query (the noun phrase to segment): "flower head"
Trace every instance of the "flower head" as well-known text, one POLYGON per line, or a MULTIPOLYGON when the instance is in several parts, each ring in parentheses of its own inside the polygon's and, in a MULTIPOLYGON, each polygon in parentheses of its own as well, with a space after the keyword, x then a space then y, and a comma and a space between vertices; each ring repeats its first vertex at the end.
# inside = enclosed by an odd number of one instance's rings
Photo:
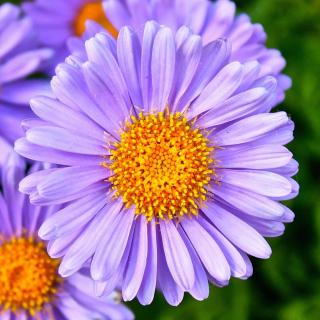
POLYGON ((187 214, 198 214, 197 202, 206 200, 206 191, 204 187, 208 185, 213 171, 210 166, 214 160, 209 156, 213 149, 209 145, 208 139, 196 128, 192 128, 186 117, 179 113, 170 113, 169 108, 167 111, 154 114, 145 115, 141 112, 137 118, 133 116, 124 129, 119 142, 115 142, 110 150, 111 156, 105 163, 105 167, 114 173, 109 179, 115 191, 115 197, 121 196, 124 203, 127 207, 135 206, 136 215, 144 214, 149 222, 155 218, 166 219, 175 219, 187 214))
POLYGON ((87 22, 93 28, 103 28, 115 36, 117 32, 105 14, 103 7, 103 0, 77 0, 73 1, 57 0, 53 1, 41 0, 36 0, 31 3, 26 3, 22 5, 34 24, 37 35, 41 44, 54 50, 55 55, 49 72, 53 71, 57 64, 62 61, 68 55, 67 40, 71 37, 81 37, 85 32, 87 22))
POLYGON ((1 43, 0 56, 0 115, 1 121, 0 134, 11 141, 23 135, 20 124, 21 120, 30 116, 29 101, 32 96, 49 91, 49 82, 36 79, 25 79, 29 76, 40 69, 43 64, 51 55, 51 51, 47 49, 38 49, 36 41, 32 29, 32 25, 30 19, 22 16, 20 8, 8 3, 0 5, 0 39, 1 43))
MULTIPOLYGON (((18 183, 24 175, 26 167, 24 161, 14 153, 10 152, 2 169, 2 190, 0 197, 0 319, 35 319, 39 320, 56 319, 74 319, 79 317, 89 319, 95 318, 104 319, 133 319, 130 311, 116 301, 116 293, 107 297, 96 298, 94 294, 94 286, 92 280, 82 271, 67 279, 63 279, 58 273, 59 259, 50 257, 47 252, 47 246, 51 253, 64 251, 64 244, 47 244, 38 238, 37 233, 39 227, 45 218, 49 217, 52 211, 56 209, 52 207, 42 208, 28 204, 24 195, 17 191, 18 183)), ((39 164, 34 164, 30 170, 36 175, 40 173, 38 169, 43 167, 39 164)))
POLYGON ((284 222, 291 222, 294 214, 278 201, 295 197, 299 186, 290 178, 297 172, 297 164, 292 158, 292 154, 283 146, 292 140, 293 123, 284 112, 269 113, 277 91, 277 80, 271 76, 261 76, 261 66, 257 61, 229 63, 231 52, 227 40, 216 40, 204 46, 200 37, 186 27, 181 27, 175 35, 169 28, 148 21, 141 39, 129 26, 120 30, 117 41, 105 33, 99 33, 85 43, 87 60, 83 62, 75 56, 71 56, 57 68, 57 74, 51 82, 55 98, 38 97, 31 102, 32 109, 40 118, 26 133, 26 137, 16 141, 16 151, 29 158, 59 164, 55 170, 43 170, 40 175, 31 175, 22 181, 20 189, 29 194, 32 203, 44 205, 71 202, 46 219, 38 234, 53 245, 64 242, 64 250, 57 255, 63 259, 58 272, 63 276, 70 276, 88 262, 93 279, 97 281, 97 293, 109 293, 120 281, 124 300, 132 300, 136 295, 142 304, 151 303, 157 285, 169 303, 175 305, 180 303, 186 291, 200 301, 208 296, 208 281, 221 286, 227 284, 231 276, 246 279, 252 274, 252 268, 248 255, 267 259, 272 251, 263 236, 278 236, 284 232, 284 222))

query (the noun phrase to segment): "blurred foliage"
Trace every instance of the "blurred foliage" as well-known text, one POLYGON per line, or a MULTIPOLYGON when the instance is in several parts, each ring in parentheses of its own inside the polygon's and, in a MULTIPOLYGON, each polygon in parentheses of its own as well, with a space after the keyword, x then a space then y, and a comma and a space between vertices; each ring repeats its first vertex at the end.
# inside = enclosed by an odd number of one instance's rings
POLYGON ((320 0, 238 0, 237 2, 239 12, 246 12, 251 16, 253 21, 261 23, 268 34, 268 46, 280 49, 287 61, 286 73, 293 78, 293 86, 287 95, 286 102, 277 108, 285 110, 296 123, 295 140, 290 147, 300 164, 300 172, 296 178, 301 186, 300 196, 288 204, 297 215, 293 224, 288 225, 285 235, 279 238, 270 240, 273 250, 272 258, 266 261, 254 260, 254 274, 251 279, 244 281, 233 279, 227 288, 211 288, 210 298, 202 302, 198 302, 187 296, 177 309, 167 305, 161 295, 157 295, 152 306, 142 307, 136 302, 128 303, 136 315, 137 319, 170 320, 184 319, 189 320, 257 320, 261 319, 284 320, 313 320, 320 319, 320 110, 320 34, 320 0))

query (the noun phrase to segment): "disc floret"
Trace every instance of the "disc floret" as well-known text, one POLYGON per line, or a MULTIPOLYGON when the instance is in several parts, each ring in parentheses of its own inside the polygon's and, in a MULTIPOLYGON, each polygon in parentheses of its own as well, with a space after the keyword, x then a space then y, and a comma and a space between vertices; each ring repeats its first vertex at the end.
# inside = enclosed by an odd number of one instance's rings
POLYGON ((197 128, 181 113, 159 112, 159 113, 145 115, 141 113, 137 117, 133 116, 126 123, 120 137, 120 141, 113 144, 110 149, 111 154, 109 168, 114 174, 108 179, 112 183, 116 198, 121 196, 126 207, 134 206, 136 215, 144 214, 149 222, 152 218, 171 219, 187 215, 198 215, 199 203, 206 200, 206 186, 209 182, 214 171, 211 167, 213 162, 212 152, 214 148, 209 146, 209 141, 204 132, 197 128))
POLYGON ((61 280, 57 272, 59 261, 55 259, 50 258, 46 252, 44 243, 38 242, 32 238, 22 237, 18 238, 13 238, 0 244, 0 306, 2 310, 10 310, 11 312, 18 313, 21 311, 26 311, 32 316, 43 309, 45 304, 51 302, 58 290, 61 280))

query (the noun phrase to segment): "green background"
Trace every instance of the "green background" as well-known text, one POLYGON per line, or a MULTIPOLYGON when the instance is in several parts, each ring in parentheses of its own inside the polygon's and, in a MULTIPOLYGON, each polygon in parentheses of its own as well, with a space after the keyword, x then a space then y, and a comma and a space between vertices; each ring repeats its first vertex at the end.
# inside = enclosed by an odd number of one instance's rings
POLYGON ((268 260, 253 260, 254 268, 254 275, 247 281, 232 279, 229 286, 222 288, 211 287, 210 299, 199 303, 186 294, 183 304, 176 308, 167 305, 161 295, 157 295, 152 306, 142 307, 136 302, 128 303, 136 315, 136 319, 169 320, 183 319, 188 320, 237 320, 260 319, 307 320, 320 319, 320 125, 320 0, 245 0, 237 2, 239 12, 248 12, 254 22, 262 23, 268 34, 268 46, 280 49, 287 61, 286 73, 293 78, 293 87, 288 93, 285 103, 279 106, 278 110, 285 110, 296 123, 295 140, 290 147, 300 164, 300 172, 296 178, 301 186, 300 196, 287 204, 297 213, 295 221, 287 226, 285 234, 279 238, 270 240, 273 250, 272 257, 268 260))

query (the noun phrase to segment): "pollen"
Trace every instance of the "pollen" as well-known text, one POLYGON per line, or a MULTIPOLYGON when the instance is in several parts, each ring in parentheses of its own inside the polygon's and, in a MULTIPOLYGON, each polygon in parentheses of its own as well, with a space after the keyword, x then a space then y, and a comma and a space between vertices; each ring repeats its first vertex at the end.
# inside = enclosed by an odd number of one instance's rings
POLYGON ((51 259, 46 252, 44 243, 35 241, 33 238, 20 237, 22 238, 13 238, 9 241, 0 243, 0 310, 4 311, 9 310, 14 313, 18 313, 22 311, 28 312, 32 316, 43 309, 44 305, 52 301, 61 283, 61 279, 57 272, 59 261, 55 259, 51 259))
POLYGON ((212 155, 214 148, 209 146, 209 141, 205 133, 188 121, 184 115, 180 113, 161 112, 156 114, 133 116, 126 123, 121 133, 120 140, 110 147, 110 163, 103 164, 112 170, 112 175, 109 179, 116 197, 121 197, 127 208, 134 206, 136 215, 144 214, 149 222, 154 219, 172 219, 181 217, 185 215, 194 216, 198 214, 199 205, 206 200, 206 187, 215 171, 211 168, 214 161, 212 155))
POLYGON ((98 23, 102 26, 115 38, 118 36, 118 32, 116 28, 115 28, 107 17, 103 9, 102 1, 96 2, 90 2, 84 5, 80 10, 74 23, 74 31, 77 36, 81 36, 84 32, 86 28, 85 24, 87 20, 92 20, 98 23))

